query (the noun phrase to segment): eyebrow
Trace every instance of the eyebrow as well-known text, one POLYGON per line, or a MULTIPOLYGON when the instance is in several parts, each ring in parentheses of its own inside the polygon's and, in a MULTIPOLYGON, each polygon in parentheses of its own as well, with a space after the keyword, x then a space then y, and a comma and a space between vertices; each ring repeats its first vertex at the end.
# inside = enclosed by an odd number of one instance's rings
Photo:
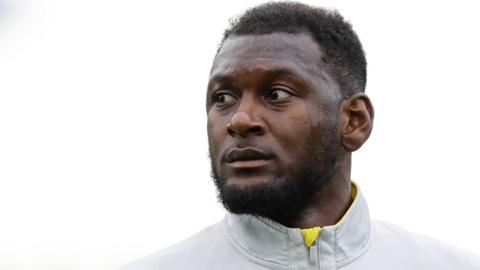
MULTIPOLYGON (((291 69, 287 68, 279 67, 281 68, 277 68, 266 70, 265 69, 264 73, 268 78, 272 78, 284 76, 291 76, 295 77, 295 79, 303 83, 304 83, 304 80, 300 77, 298 73, 291 70, 291 69)), ((226 83, 234 81, 235 77, 231 75, 219 73, 213 76, 209 81, 208 85, 209 89, 213 84, 218 83, 226 83)))
MULTIPOLYGON (((294 71, 294 70, 287 68, 275 68, 277 69, 267 70, 266 72, 270 78, 273 78, 283 76, 293 76, 295 80, 305 84, 307 82, 299 75, 300 73, 294 71)), ((321 72, 317 74, 321 79, 328 82, 329 80, 325 75, 323 72, 321 72)))
POLYGON ((285 76, 292 76, 299 79, 299 80, 303 81, 303 79, 301 79, 301 77, 298 73, 287 68, 275 68, 277 69, 268 70, 265 72, 268 77, 271 78, 285 76))
POLYGON ((209 88, 214 84, 216 83, 229 82, 233 80, 233 76, 224 74, 216 74, 212 77, 211 77, 208 83, 208 88, 209 88))

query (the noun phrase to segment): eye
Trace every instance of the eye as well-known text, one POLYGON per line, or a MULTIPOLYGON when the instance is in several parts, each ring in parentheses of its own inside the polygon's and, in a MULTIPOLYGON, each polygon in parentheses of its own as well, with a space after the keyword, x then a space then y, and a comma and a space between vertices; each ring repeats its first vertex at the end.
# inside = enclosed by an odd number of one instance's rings
POLYGON ((269 95, 266 96, 266 100, 271 101, 282 101, 287 99, 291 97, 293 95, 289 93, 291 92, 285 91, 287 90, 279 89, 277 88, 270 92, 269 95))
POLYGON ((236 98, 233 95, 225 93, 217 93, 219 94, 215 94, 212 99, 213 103, 214 103, 221 106, 230 104, 234 103, 236 98))

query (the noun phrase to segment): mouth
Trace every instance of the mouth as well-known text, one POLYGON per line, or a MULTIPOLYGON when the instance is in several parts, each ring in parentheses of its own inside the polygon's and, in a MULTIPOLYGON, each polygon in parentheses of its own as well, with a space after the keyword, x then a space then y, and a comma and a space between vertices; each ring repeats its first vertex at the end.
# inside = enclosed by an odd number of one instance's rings
POLYGON ((265 166, 270 162, 273 157, 273 155, 267 153, 259 149, 251 147, 247 147, 243 148, 233 148, 228 151, 225 156, 225 160, 227 164, 233 168, 240 169, 248 169, 265 166))

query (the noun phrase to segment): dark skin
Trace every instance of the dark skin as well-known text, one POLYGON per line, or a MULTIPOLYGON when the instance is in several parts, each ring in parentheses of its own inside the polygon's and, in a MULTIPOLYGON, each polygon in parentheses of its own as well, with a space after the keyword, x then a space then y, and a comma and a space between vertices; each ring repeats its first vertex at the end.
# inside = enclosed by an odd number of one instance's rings
POLYGON ((208 133, 210 149, 215 161, 214 166, 222 175, 228 185, 234 185, 240 188, 252 185, 269 184, 276 180, 275 174, 285 173, 304 164, 310 157, 306 154, 311 141, 322 143, 318 136, 319 132, 332 123, 336 123, 335 141, 340 149, 338 164, 330 177, 330 181, 318 192, 310 204, 293 220, 284 221, 284 226, 300 228, 331 225, 339 221, 352 202, 350 177, 351 153, 361 147, 371 133, 373 121, 373 108, 369 99, 364 93, 358 93, 346 99, 342 99, 337 83, 332 79, 322 61, 323 52, 320 46, 307 34, 274 33, 265 35, 254 35, 234 36, 227 39, 214 60, 207 93, 208 133))

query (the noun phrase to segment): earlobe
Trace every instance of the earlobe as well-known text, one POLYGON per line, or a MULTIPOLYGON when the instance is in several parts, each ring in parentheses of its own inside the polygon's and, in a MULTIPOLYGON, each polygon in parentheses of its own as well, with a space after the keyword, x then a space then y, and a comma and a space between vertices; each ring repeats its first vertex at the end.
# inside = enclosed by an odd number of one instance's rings
POLYGON ((374 110, 370 100, 364 93, 357 93, 342 102, 341 107, 341 124, 340 129, 343 146, 347 152, 353 152, 360 148, 370 135, 373 127, 374 110))

